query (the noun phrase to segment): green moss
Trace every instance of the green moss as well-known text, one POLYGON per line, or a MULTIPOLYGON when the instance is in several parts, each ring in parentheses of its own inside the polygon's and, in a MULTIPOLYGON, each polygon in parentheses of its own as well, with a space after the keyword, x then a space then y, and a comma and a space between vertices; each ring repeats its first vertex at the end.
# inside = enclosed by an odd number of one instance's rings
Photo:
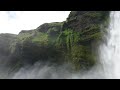
MULTIPOLYGON (((65 48, 63 50, 65 51, 64 56, 65 54, 65 60, 70 63, 71 62, 76 70, 83 69, 88 69, 93 66, 94 66, 97 61, 97 56, 94 51, 93 53, 92 50, 92 43, 94 43, 94 44, 100 41, 101 41, 103 35, 102 30, 105 31, 106 26, 110 23, 108 23, 109 19, 109 18, 110 17, 105 15, 107 14, 101 11, 99 12, 92 11, 94 12, 90 11, 92 12, 85 12, 82 14, 81 14, 82 16, 83 14, 82 19, 79 18, 79 17, 76 19, 80 19, 82 21, 83 19, 83 22, 80 22, 81 25, 80 30, 77 31, 77 30, 72 29, 68 27, 69 28, 64 28, 64 29, 60 34, 57 40, 57 44, 58 44, 60 48, 61 46, 65 48)), ((71 20, 75 19, 77 18, 76 17, 71 19, 69 17, 69 21, 66 23, 68 23, 72 26, 70 23, 71 20)), ((74 20, 72 24, 75 25, 74 20)), ((76 11, 74 15, 77 15, 76 11)), ((94 48, 97 47, 96 45, 94 48)))
POLYGON ((66 41, 67 49, 70 50, 72 46, 73 40, 73 31, 69 29, 67 31, 66 29, 63 33, 66 37, 66 41))
POLYGON ((93 65, 95 64, 95 57, 92 53, 90 47, 88 46, 78 45, 80 46, 76 45, 72 47, 71 54, 70 53, 71 58, 72 59, 70 59, 73 64, 74 64, 74 68, 77 70, 82 69, 80 70, 84 69, 88 69, 93 65))
POLYGON ((95 64, 95 60, 94 57, 96 56, 92 55, 90 48, 91 47, 90 45, 86 46, 77 44, 79 43, 81 39, 80 35, 82 34, 79 32, 74 32, 73 30, 69 29, 68 30, 64 30, 63 33, 62 32, 58 39, 58 42, 61 42, 58 44, 63 44, 62 42, 64 41, 66 46, 67 52, 63 55, 65 55, 65 60, 70 63, 70 62, 75 66, 73 67, 77 70, 82 69, 80 70, 84 69, 88 69, 90 67, 94 64, 95 64))
POLYGON ((27 39, 29 39, 32 35, 33 37, 34 33, 29 33, 25 32, 27 33, 20 33, 17 37, 17 39, 22 42, 23 42, 27 39))
POLYGON ((66 37, 63 33, 62 31, 57 38, 55 44, 56 47, 59 48, 64 48, 65 46, 66 41, 65 40, 66 37))
POLYGON ((38 33, 37 36, 35 36, 32 40, 33 43, 37 43, 41 45, 48 45, 48 34, 44 33, 38 33))

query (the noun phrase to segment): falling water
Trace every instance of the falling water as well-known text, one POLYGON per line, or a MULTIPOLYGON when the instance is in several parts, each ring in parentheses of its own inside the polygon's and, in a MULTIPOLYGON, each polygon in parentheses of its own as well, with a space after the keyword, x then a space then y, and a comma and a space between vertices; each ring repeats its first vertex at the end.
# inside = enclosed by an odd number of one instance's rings
POLYGON ((105 78, 110 79, 120 79, 120 11, 114 11, 114 12, 112 11, 110 15, 110 24, 108 29, 109 35, 107 37, 107 44, 105 44, 101 45, 100 50, 100 59, 102 63, 103 67, 103 72, 105 76, 105 78))

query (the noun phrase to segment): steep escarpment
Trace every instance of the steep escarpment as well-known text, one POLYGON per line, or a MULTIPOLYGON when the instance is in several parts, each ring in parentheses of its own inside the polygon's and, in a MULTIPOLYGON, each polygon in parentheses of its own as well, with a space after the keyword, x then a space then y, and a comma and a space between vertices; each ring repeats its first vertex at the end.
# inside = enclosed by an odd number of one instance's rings
POLYGON ((67 56, 67 61, 73 63, 75 67, 75 69, 88 69, 93 66, 94 66, 98 59, 97 58, 97 52, 99 44, 99 43, 102 39, 104 32, 105 34, 105 29, 106 29, 109 23, 109 16, 110 12, 108 11, 72 11, 66 21, 63 26, 63 30, 58 40, 59 44, 58 43, 59 47, 61 47, 63 46, 66 51, 67 55, 64 56, 67 56))
MULTIPOLYGON (((62 22, 46 23, 33 30, 28 30, 30 31, 24 30, 22 30, 14 39, 10 39, 12 40, 12 43, 10 45, 10 61, 9 65, 12 66, 10 71, 13 71, 18 69, 23 66, 28 65, 32 65, 36 62, 39 61, 44 63, 48 62, 52 64, 55 64, 60 65, 64 63, 69 63, 73 65, 73 69, 78 70, 87 70, 94 66, 97 61, 97 52, 96 54, 97 47, 99 44, 98 42, 102 40, 103 33, 108 24, 110 11, 71 11, 71 12, 66 21, 62 22)), ((0 38, 4 41, 5 39, 0 38)))

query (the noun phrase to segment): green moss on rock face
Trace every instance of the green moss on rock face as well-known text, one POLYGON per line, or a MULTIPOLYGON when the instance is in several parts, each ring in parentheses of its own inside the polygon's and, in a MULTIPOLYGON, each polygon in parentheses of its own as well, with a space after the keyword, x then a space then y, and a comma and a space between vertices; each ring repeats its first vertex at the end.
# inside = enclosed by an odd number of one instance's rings
POLYGON ((64 46, 66 50, 67 60, 70 60, 67 62, 72 62, 70 63, 74 64, 76 70, 83 69, 88 69, 93 66, 94 66, 97 61, 97 54, 95 54, 96 51, 93 52, 92 50, 93 48, 93 42, 95 50, 98 46, 97 47, 95 43, 97 43, 102 40, 103 33, 101 32, 104 31, 106 30, 104 29, 108 26, 109 16, 110 12, 108 11, 72 11, 63 26, 63 30, 62 31, 61 36, 59 36, 58 44, 59 43, 60 45, 58 46, 62 46, 63 42, 64 42, 64 46))
MULTIPOLYGON (((81 42, 81 38, 80 34, 82 33, 78 32, 78 33, 72 30, 68 29, 69 30, 65 30, 62 34, 62 36, 61 36, 64 41, 65 42, 66 42, 64 46, 64 49, 66 49, 66 54, 64 55, 68 55, 67 57, 65 56, 67 62, 72 63, 74 65, 74 69, 78 70, 81 69, 89 69, 93 64, 94 66, 96 59, 95 61, 95 57, 91 51, 90 47, 91 49, 91 47, 90 43, 86 45, 83 45, 79 42, 81 42), (64 35, 64 39, 63 37, 64 35)), ((62 46, 63 43, 60 43, 59 47, 62 46)))
POLYGON ((35 35, 35 31, 33 30, 31 30, 27 31, 23 30, 18 34, 17 38, 19 41, 23 41, 35 35))
POLYGON ((16 39, 14 44, 12 45, 12 49, 14 46, 12 60, 16 62, 20 59, 20 63, 21 61, 22 65, 25 65, 25 63, 30 64, 36 63, 35 62, 40 60, 42 62, 54 62, 58 63, 63 61, 61 60, 60 62, 59 57, 61 57, 61 53, 60 52, 62 51, 60 51, 55 48, 55 44, 53 43, 55 43, 58 36, 60 32, 62 27, 62 23, 50 23, 48 24, 42 25, 38 28, 34 30, 26 31, 24 30, 20 32, 16 39), (40 28, 42 28, 46 31, 44 31, 40 28))
POLYGON ((38 43, 38 44, 43 46, 48 45, 48 34, 44 33, 38 33, 32 40, 33 43, 38 43))
POLYGON ((74 65, 76 70, 77 68, 78 70, 81 69, 88 69, 93 65, 95 64, 95 59, 94 55, 92 55, 91 51, 89 46, 77 45, 73 46, 73 47, 71 51, 71 55, 70 53, 71 57, 71 59, 69 59, 73 61, 71 61, 74 65))
MULTIPOLYGON (((16 35, 14 39, 10 45, 11 54, 10 65, 13 65, 12 70, 16 69, 15 68, 19 69, 22 65, 30 64, 34 64, 36 61, 49 62, 59 64, 61 64, 65 62, 70 63, 72 64, 74 69, 77 70, 88 70, 97 63, 97 55, 95 51, 96 50, 98 45, 97 42, 101 41, 103 35, 106 30, 105 28, 108 26, 109 22, 109 16, 110 12, 108 11, 72 11, 66 21, 62 22, 47 23, 43 24, 37 28, 33 30, 27 31, 23 30, 17 35, 16 35)), ((1 46, 3 47, 3 46, 0 42, 0 49, 2 49, 1 46)), ((5 39, 4 39, 4 40, 8 41, 5 39)), ((1 38, 1 34, 0 36, 1 38)))

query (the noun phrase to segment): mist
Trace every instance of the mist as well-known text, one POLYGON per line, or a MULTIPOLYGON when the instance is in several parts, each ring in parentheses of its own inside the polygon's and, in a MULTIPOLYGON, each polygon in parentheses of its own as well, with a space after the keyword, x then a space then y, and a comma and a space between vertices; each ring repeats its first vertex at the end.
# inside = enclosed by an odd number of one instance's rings
MULTIPOLYGON (((101 72, 99 65, 94 66, 90 71, 77 71, 77 72, 72 69, 73 66, 71 64, 67 64, 65 63, 62 65, 54 65, 48 62, 47 63, 43 63, 39 61, 35 63, 32 65, 27 65, 20 68, 19 70, 15 71, 10 71, 10 68, 6 66, 10 64, 9 63, 8 61, 5 61, 0 60, 0 78, 3 79, 98 79, 105 78, 105 76, 103 72, 101 72)), ((3 59, 5 60, 5 58, 3 59)))

